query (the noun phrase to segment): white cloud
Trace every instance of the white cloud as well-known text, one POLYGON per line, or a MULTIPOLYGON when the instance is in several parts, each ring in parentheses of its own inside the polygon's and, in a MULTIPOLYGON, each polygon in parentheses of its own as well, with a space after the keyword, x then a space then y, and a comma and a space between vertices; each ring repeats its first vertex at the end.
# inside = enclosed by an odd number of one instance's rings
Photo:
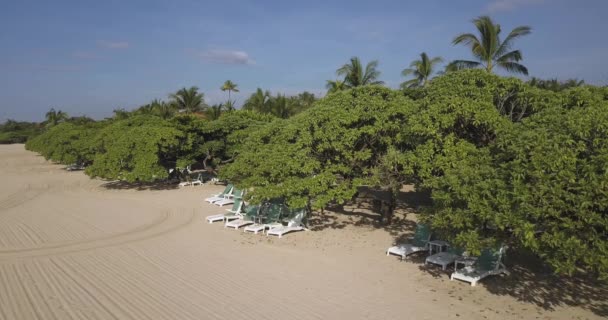
POLYGON ((508 11, 512 11, 520 7, 539 4, 545 2, 545 0, 494 0, 486 7, 486 11, 490 13, 495 13, 508 11))
POLYGON ((251 59, 247 53, 243 51, 235 50, 227 50, 214 49, 203 52, 197 55, 205 61, 213 63, 229 64, 234 65, 254 65, 255 61, 251 59))
POLYGON ((129 47, 129 43, 125 41, 114 41, 98 40, 97 43, 98 46, 103 48, 112 49, 125 49, 129 47))

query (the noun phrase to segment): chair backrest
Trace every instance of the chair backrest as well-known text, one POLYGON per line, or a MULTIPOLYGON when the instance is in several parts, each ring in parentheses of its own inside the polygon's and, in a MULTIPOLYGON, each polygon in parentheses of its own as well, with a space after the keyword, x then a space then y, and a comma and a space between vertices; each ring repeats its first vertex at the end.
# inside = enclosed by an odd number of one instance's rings
POLYGON ((233 187, 233 185, 231 184, 227 184, 227 185, 224 190, 223 190, 221 194, 223 195, 227 195, 231 194, 233 187))
POLYGON ((412 243, 417 246, 421 247, 426 245, 427 244, 431 237, 431 233, 430 229, 427 225, 423 224, 418 224, 415 231, 414 237, 412 243))
POLYGON ((297 227, 301 226, 303 220, 306 214, 306 210, 304 208, 300 208, 292 211, 293 215, 291 219, 290 219, 288 223, 288 227, 297 227))
POLYGON ((253 219, 258 216, 260 208, 260 206, 256 205, 249 205, 251 206, 247 206, 245 210, 245 216, 250 219, 253 219))
POLYGON ((504 253, 505 247, 503 246, 498 249, 494 248, 487 248, 483 249, 476 263, 479 269, 484 270, 493 270, 499 267, 501 262, 502 256, 504 253))
POLYGON ((266 204, 265 209, 265 222, 268 223, 273 223, 279 221, 281 217, 282 213, 282 206, 277 203, 271 202, 266 204))
POLYGON ((231 211, 235 213, 240 213, 242 208, 243 202, 244 201, 240 198, 235 198, 234 201, 231 211))
POLYGON ((233 192, 232 193, 233 197, 236 198, 242 198, 243 194, 243 190, 234 188, 233 192))
POLYGON ((463 248, 450 246, 447 251, 447 252, 460 256, 462 256, 466 250, 464 249, 463 248))

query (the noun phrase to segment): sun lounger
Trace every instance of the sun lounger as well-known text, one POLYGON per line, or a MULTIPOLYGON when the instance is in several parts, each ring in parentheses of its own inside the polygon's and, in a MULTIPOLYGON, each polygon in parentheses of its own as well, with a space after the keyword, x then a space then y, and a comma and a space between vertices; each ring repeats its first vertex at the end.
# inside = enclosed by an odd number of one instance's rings
POLYGON ((210 223, 212 223, 218 221, 227 221, 239 218, 242 214, 243 200, 239 198, 234 200, 235 201, 231 209, 225 209, 230 213, 228 214, 219 214, 208 216, 207 215, 206 220, 210 223))
POLYGON ((192 186, 198 185, 202 185, 203 183, 203 178, 202 174, 199 173, 196 179, 192 180, 191 183, 192 186))
POLYGON ((456 279, 471 283, 471 286, 475 286, 477 282, 488 276, 503 274, 510 274, 502 262, 502 258, 504 254, 505 248, 503 245, 499 250, 491 249, 484 249, 481 254, 474 264, 460 269, 456 269, 451 275, 451 280, 456 279))
POLYGON ((235 188, 234 187, 232 194, 227 194, 229 195, 224 196, 224 198, 217 201, 214 201, 213 204, 220 206, 220 207, 224 205, 233 204, 235 200, 235 198, 242 198, 243 194, 243 190, 239 190, 235 188))
POLYGON ((409 255, 413 253, 420 252, 428 251, 429 249, 428 243, 431 238, 431 234, 430 230, 427 226, 422 224, 418 224, 416 228, 415 234, 410 243, 401 244, 391 247, 387 249, 387 256, 391 254, 397 255, 401 256, 402 261, 409 255))
POLYGON ((224 227, 229 227, 237 229, 241 227, 247 226, 254 223, 255 216, 256 217, 259 213, 259 206, 249 206, 246 210, 246 214, 242 216, 237 219, 231 221, 227 221, 224 225, 224 227))
POLYGON ((299 209, 294 212, 293 216, 288 223, 287 226, 277 226, 272 228, 267 232, 267 236, 271 235, 275 235, 281 238, 285 234, 290 232, 299 231, 305 230, 306 229, 302 226, 302 222, 306 214, 306 209, 299 209))
POLYGON ((232 184, 228 184, 224 190, 221 193, 217 194, 205 199, 207 202, 211 203, 222 200, 226 197, 224 196, 230 195, 234 189, 232 184))
POLYGON ((442 266, 442 270, 446 270, 448 265, 453 264, 457 259, 462 258, 464 250, 457 248, 450 247, 447 251, 440 252, 429 256, 425 259, 425 264, 429 264, 429 263, 438 265, 442 266))
POLYGON ((272 201, 264 204, 261 206, 259 218, 262 220, 257 223, 248 226, 244 228, 244 232, 252 232, 256 234, 261 231, 265 231, 267 229, 271 229, 275 227, 279 227, 283 225, 279 222, 282 214, 284 205, 280 202, 272 201))

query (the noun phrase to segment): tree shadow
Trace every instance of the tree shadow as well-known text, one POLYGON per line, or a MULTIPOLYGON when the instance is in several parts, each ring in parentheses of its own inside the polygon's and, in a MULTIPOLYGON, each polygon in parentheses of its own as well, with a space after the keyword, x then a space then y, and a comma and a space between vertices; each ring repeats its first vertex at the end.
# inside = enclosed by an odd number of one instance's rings
MULTIPOLYGON (((508 260, 506 261, 507 267, 511 274, 507 276, 488 276, 478 284, 485 287, 489 293, 500 296, 510 296, 521 302, 533 304, 545 310, 552 311, 561 306, 576 307, 588 310, 601 317, 608 317, 608 284, 589 277, 579 275, 572 277, 556 275, 537 257, 529 253, 509 252, 508 260)), ((419 269, 436 278, 449 278, 453 270, 453 265, 448 266, 447 270, 442 270, 440 266, 432 264, 424 265, 424 259, 409 259, 413 263, 420 263, 419 269)))
POLYGON ((149 190, 169 190, 178 189, 179 187, 178 185, 179 181, 164 181, 144 183, 143 182, 131 183, 124 181, 112 181, 104 183, 101 187, 111 190, 136 190, 140 191, 149 190))
POLYGON ((546 310, 553 310, 559 306, 572 306, 587 309, 599 316, 608 317, 608 284, 595 279, 591 275, 562 276, 554 274, 539 258, 527 253, 511 253, 506 263, 512 275, 504 277, 491 277, 484 280, 484 284, 488 291, 497 295, 506 295, 514 297, 520 301, 532 303, 546 310))
POLYGON ((387 193, 383 191, 363 187, 358 190, 358 195, 353 200, 342 205, 336 204, 328 206, 326 209, 311 216, 308 220, 309 228, 314 231, 318 231, 326 229, 342 229, 348 226, 369 227, 385 230, 391 235, 396 237, 404 232, 409 230, 411 236, 415 227, 415 222, 410 219, 405 219, 408 214, 416 212, 421 205, 428 203, 430 198, 428 193, 418 192, 411 190, 402 191, 397 198, 397 206, 395 209, 395 213, 390 224, 385 224, 381 223, 381 202, 386 201, 387 193))

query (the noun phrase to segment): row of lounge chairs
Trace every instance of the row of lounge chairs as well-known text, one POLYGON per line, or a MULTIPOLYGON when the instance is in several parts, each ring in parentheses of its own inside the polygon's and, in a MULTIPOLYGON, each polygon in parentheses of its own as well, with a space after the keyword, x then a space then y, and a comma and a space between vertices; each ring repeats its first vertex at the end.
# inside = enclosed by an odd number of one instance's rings
POLYGON ((232 228, 236 229, 243 228, 244 232, 252 232, 256 234, 260 232, 265 233, 267 236, 274 235, 280 238, 285 234, 291 232, 304 230, 303 221, 306 215, 306 209, 301 209, 291 210, 279 200, 267 201, 260 205, 248 205, 244 202, 243 197, 244 193, 233 186, 229 184, 223 192, 205 199, 207 202, 221 206, 229 203, 233 205, 231 209, 226 209, 228 213, 208 216, 206 218, 207 222, 212 223, 222 221, 225 228, 232 228))
POLYGON ((192 186, 198 185, 202 185, 203 183, 203 176, 200 172, 196 178, 191 180, 189 179, 186 181, 181 182, 179 183, 179 187, 192 186))
POLYGON ((510 273, 502 262, 506 247, 502 246, 498 248, 487 248, 482 251, 479 257, 469 257, 464 250, 451 246, 446 242, 442 241, 432 240, 432 233, 428 226, 422 224, 418 224, 414 236, 409 242, 393 246, 387 249, 387 256, 391 254, 401 256, 402 261, 410 255, 419 252, 426 252, 430 254, 425 260, 425 264, 434 264, 442 266, 445 271, 449 265, 454 264, 454 271, 449 278, 452 280, 456 279, 471 283, 472 286, 476 286, 477 282, 488 276, 510 273), (439 248, 438 252, 432 252, 432 247, 447 247, 447 250, 443 251, 439 248), (459 268, 460 264, 464 267, 459 268))

